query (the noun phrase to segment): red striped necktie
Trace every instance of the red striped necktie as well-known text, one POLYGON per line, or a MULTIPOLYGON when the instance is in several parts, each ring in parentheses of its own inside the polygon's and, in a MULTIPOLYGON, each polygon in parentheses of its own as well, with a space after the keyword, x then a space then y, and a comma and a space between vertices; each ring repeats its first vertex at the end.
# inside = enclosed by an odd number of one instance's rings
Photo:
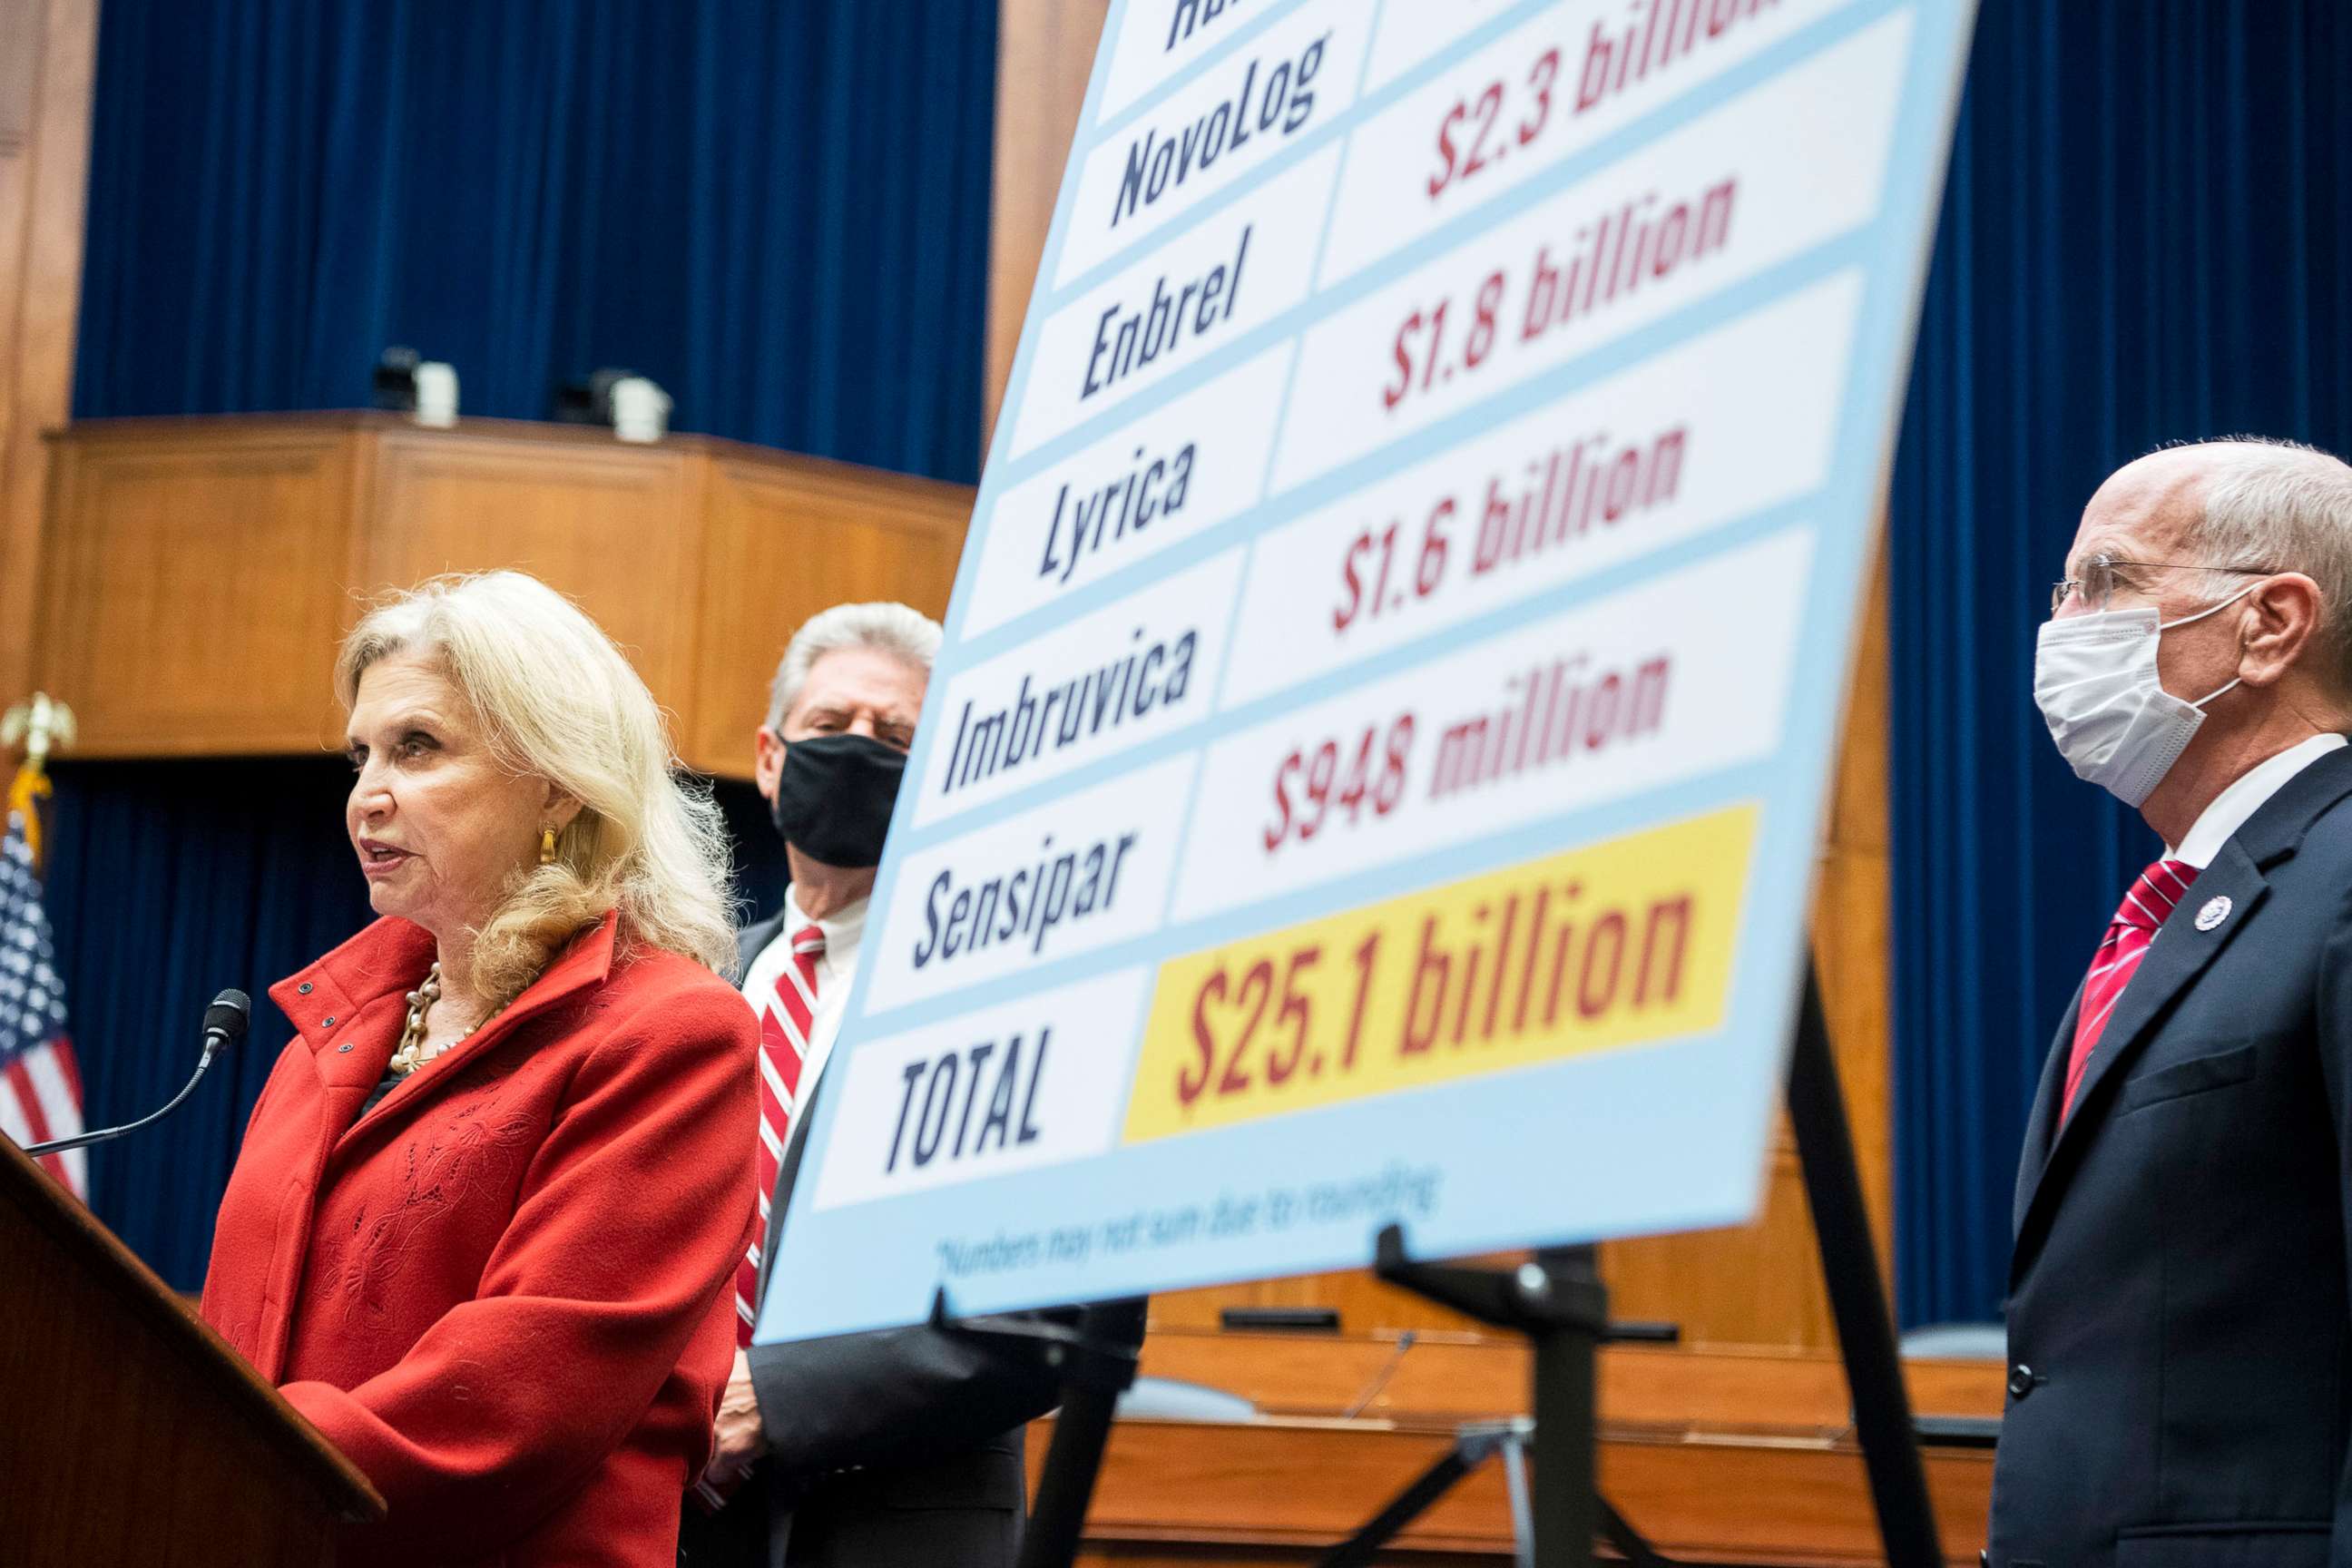
POLYGON ((2175 858, 2151 863, 2126 894, 2095 955, 2084 984, 2062 1102, 2070 1114, 2087 1067, 2109 1016, 2148 948, 2158 927, 2196 879, 2199 868, 2175 858))
POLYGON ((826 947, 823 930, 813 923, 793 936, 790 957, 775 984, 773 996, 761 1007, 760 1071, 761 1121, 758 1157, 758 1227, 737 1272, 738 1349, 749 1347, 752 1331, 761 1257, 774 1190, 792 1120, 793 1101, 811 1037, 817 990, 817 964, 826 947))

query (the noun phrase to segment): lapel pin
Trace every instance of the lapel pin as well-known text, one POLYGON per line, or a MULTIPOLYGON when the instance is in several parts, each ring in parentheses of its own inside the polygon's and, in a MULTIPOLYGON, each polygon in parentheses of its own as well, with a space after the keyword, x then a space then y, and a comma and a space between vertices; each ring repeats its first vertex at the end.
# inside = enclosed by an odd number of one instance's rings
POLYGON ((2194 920, 2195 928, 2200 931, 2211 931, 2228 918, 2232 907, 2231 900, 2226 896, 2216 896, 2205 903, 2199 910, 2194 920))

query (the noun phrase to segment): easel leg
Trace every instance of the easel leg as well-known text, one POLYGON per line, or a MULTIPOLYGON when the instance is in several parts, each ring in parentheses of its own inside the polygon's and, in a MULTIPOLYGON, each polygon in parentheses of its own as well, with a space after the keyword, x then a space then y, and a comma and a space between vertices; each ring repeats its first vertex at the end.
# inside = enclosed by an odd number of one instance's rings
POLYGON ((1086 1307, 1076 1336, 1079 1352, 1103 1363, 1096 1368, 1071 1368, 1078 1373, 1068 1380, 1020 1554, 1020 1568, 1067 1568, 1075 1560, 1120 1394, 1133 1380, 1133 1353, 1144 1335, 1148 1299, 1137 1298, 1086 1307), (1108 1370, 1119 1366, 1123 1355, 1124 1376, 1108 1370))
POLYGON ((1919 1452, 1887 1300, 1882 1283, 1815 969, 1808 967, 1790 1062, 1787 1100, 1871 1489, 1889 1568, 1940 1568, 1944 1559, 1919 1452))
POLYGON ((1534 1568, 1589 1568, 1599 1515, 1596 1484, 1596 1358, 1601 1328, 1606 1321, 1606 1293, 1598 1277, 1593 1250, 1587 1247, 1546 1250, 1522 1272, 1522 1291, 1551 1293, 1568 1309, 1566 1319, 1530 1331, 1534 1347, 1534 1568))
POLYGON ((1446 1493, 1471 1468, 1471 1462, 1458 1444, 1413 1482, 1352 1538, 1322 1561, 1318 1568, 1369 1568, 1381 1550, 1404 1528, 1446 1493))
POLYGON ((1318 1568, 1370 1568, 1381 1551, 1490 1454, 1501 1454, 1511 1506, 1517 1568, 1533 1568, 1528 1548, 1534 1528, 1528 1509, 1523 1446, 1533 1425, 1529 1420, 1469 1423, 1457 1430, 1455 1445, 1388 1504, 1369 1522, 1321 1561, 1318 1568))
POLYGON ((1595 1494, 1596 1354, 1607 1329, 1606 1299, 1591 1246, 1543 1249, 1516 1269, 1502 1270, 1417 1263, 1406 1258, 1402 1227, 1391 1224, 1376 1239, 1376 1271, 1381 1278, 1495 1326, 1526 1333, 1533 1348, 1534 1563, 1537 1568, 1587 1568, 1592 1560, 1593 1533, 1599 1516, 1595 1494))

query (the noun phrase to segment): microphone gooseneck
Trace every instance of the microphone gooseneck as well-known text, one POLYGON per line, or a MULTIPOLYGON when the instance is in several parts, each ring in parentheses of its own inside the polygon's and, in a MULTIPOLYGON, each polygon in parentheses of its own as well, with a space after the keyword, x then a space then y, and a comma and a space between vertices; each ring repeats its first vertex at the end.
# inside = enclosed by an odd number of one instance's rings
POLYGON ((35 1157, 68 1151, 113 1139, 151 1124, 169 1114, 187 1099, 218 1055, 243 1039, 250 1021, 250 1000, 244 992, 233 988, 221 991, 205 1011, 203 1022, 203 1053, 194 1074, 173 1099, 157 1110, 135 1121, 27 1146, 23 1152, 35 1157))

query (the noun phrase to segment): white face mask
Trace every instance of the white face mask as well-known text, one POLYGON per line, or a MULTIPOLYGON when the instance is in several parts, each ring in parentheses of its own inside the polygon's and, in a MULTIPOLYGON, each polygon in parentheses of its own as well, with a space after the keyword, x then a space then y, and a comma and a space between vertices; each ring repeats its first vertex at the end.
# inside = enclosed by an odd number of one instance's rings
POLYGON ((2209 608, 2178 621, 2164 624, 2154 606, 2099 612, 2049 621, 2039 629, 2033 694, 2059 751, 2079 778, 2105 788, 2128 806, 2138 807, 2161 781, 2203 723, 2205 706, 2241 683, 2235 679, 2192 703, 2163 690, 2157 666, 2160 633, 2215 615, 2261 584, 2255 584, 2209 608))

